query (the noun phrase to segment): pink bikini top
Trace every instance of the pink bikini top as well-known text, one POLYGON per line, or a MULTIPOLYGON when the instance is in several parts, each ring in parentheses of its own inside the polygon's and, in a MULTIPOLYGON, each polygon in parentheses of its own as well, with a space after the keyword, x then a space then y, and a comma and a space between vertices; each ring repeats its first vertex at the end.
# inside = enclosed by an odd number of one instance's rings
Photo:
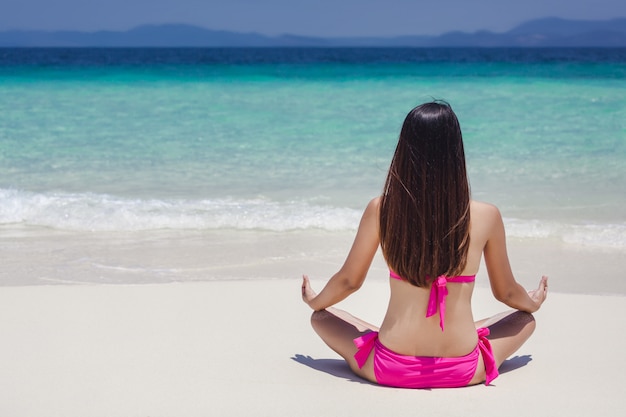
MULTIPOLYGON (((440 321, 440 326, 443 332, 444 329, 445 309, 445 298, 448 294, 448 290, 446 286, 447 282, 458 283, 469 283, 475 281, 475 275, 448 277, 441 275, 432 283, 426 315, 426 317, 432 317, 439 309, 440 321)), ((390 270, 390 276, 391 278, 404 281, 405 280, 394 272, 390 270)))

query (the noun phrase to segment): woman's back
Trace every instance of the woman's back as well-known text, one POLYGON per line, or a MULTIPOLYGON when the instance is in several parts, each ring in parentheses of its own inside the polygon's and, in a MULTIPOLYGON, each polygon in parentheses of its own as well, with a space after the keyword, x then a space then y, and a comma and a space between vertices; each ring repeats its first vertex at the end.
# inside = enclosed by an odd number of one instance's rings
POLYGON ((471 201, 460 126, 448 104, 434 102, 421 105, 411 110, 405 119, 381 197, 372 200, 364 211, 353 245, 343 265, 317 295, 311 287, 308 277, 303 276, 302 299, 315 311, 311 318, 313 327, 326 343, 343 357, 357 375, 384 385, 413 388, 458 387, 485 381, 488 385, 498 374, 497 367, 529 337, 534 328, 534 320, 530 314, 540 307, 547 293, 547 278, 543 276, 537 289, 528 293, 514 279, 507 257, 504 227, 498 208, 489 204, 471 201), (391 292, 388 310, 381 327, 377 328, 331 306, 341 301, 361 286, 379 245, 394 277, 390 279, 391 292), (483 255, 494 297, 508 306, 523 311, 508 322, 501 317, 496 324, 474 323, 471 308, 471 298, 475 283, 474 279, 483 255), (493 328, 495 336, 489 340, 493 328))
MULTIPOLYGON (((380 330, 380 339, 382 344, 396 352, 407 355, 418 356, 449 357, 463 356, 476 347, 477 335, 471 308, 471 298, 475 282, 447 282, 446 287, 448 294, 445 300, 445 331, 440 326, 440 311, 430 317, 426 317, 427 308, 431 295, 431 284, 427 287, 417 287, 402 279, 390 278, 390 299, 388 309, 380 330)), ((466 266, 461 276, 474 276, 478 270, 482 254, 493 223, 494 207, 485 203, 472 201, 470 205, 470 215, 471 221, 469 246, 466 266)))

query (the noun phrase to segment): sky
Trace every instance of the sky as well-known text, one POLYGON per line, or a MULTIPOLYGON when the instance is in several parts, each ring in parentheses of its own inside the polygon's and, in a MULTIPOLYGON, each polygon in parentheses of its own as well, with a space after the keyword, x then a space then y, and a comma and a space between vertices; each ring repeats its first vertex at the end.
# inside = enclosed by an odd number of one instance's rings
POLYGON ((436 35, 455 30, 470 32, 481 30, 504 32, 528 20, 545 17, 558 17, 577 20, 602 20, 626 16, 626 0, 326 0, 0 0, 0 31, 17 29, 30 30, 69 30, 90 31, 107 30, 122 31, 144 24, 182 23, 200 26, 208 29, 241 32, 254 32, 272 36, 283 34, 326 37, 367 36, 436 35))

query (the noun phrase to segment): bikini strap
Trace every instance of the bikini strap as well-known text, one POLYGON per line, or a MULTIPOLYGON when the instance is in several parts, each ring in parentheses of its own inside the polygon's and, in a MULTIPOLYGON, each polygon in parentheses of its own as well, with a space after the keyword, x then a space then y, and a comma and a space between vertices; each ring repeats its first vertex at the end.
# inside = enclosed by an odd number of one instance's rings
POLYGON ((487 337, 490 333, 489 328, 478 328, 477 330, 479 341, 478 339, 478 344, 480 351, 482 355, 483 361, 485 367, 485 371, 486 377, 485 384, 489 385, 499 374, 496 364, 495 358, 493 352, 489 339, 487 337))
POLYGON ((440 326, 442 330, 444 330, 445 313, 445 299, 448 294, 447 284, 448 282, 463 283, 473 282, 475 280, 475 276, 459 276, 447 278, 445 275, 440 275, 437 279, 433 281, 431 288, 427 310, 426 317, 430 317, 439 311, 440 319, 440 326))
POLYGON ((372 350, 378 337, 378 332, 372 331, 353 340, 353 342, 357 348, 357 351, 354 356, 355 359, 360 370, 363 367, 369 357, 372 350))
POLYGON ((440 326, 443 332, 444 329, 445 311, 445 298, 448 294, 448 290, 446 286, 447 280, 445 276, 441 274, 437 279, 433 281, 430 294, 427 308, 426 317, 430 317, 434 315, 439 309, 440 321, 440 326))

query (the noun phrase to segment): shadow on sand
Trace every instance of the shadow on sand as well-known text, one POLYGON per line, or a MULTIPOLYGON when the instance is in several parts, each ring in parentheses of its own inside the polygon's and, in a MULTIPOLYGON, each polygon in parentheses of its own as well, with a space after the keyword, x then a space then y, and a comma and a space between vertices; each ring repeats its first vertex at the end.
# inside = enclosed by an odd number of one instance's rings
MULTIPOLYGON (((307 366, 313 369, 353 382, 376 385, 358 377, 351 371, 346 362, 342 359, 315 359, 310 356, 306 356, 299 354, 295 354, 291 359, 299 363, 307 366)), ((499 369, 500 374, 507 373, 527 365, 532 359, 531 355, 525 355, 521 356, 516 356, 506 360, 502 364, 499 369)))

